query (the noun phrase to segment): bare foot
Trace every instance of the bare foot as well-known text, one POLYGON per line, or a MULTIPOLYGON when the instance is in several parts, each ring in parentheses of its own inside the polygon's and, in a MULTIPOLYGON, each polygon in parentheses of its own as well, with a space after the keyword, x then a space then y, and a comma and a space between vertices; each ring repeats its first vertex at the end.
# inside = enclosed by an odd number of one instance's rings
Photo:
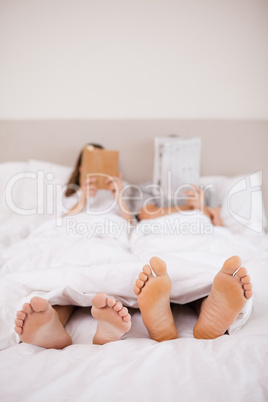
POLYGON ((249 275, 247 275, 247 270, 243 267, 239 268, 241 265, 241 258, 234 256, 226 260, 222 268, 214 279, 211 291, 208 297, 204 299, 201 305, 201 309, 199 318, 194 328, 194 337, 200 339, 213 339, 223 335, 226 331, 234 322, 245 305, 248 299, 252 298, 252 286, 249 275))
POLYGON ((57 313, 48 302, 47 300, 39 297, 33 297, 29 303, 24 303, 22 310, 17 312, 17 317, 15 321, 15 331, 19 336, 22 342, 44 347, 45 348, 50 348, 61 349, 72 344, 72 341, 70 337, 66 332, 61 322, 57 313))
POLYGON ((118 302, 112 297, 107 298, 107 295, 104 293, 98 293, 92 300, 92 307, 91 312, 93 317, 98 321, 97 330, 94 336, 93 340, 93 344, 101 345, 110 342, 119 340, 124 334, 130 330, 131 326, 131 317, 129 313, 127 308, 123 306, 121 302, 118 302))
POLYGON ((177 330, 175 326, 173 317, 170 306, 171 281, 167 273, 166 265, 164 261, 157 257, 153 257, 150 261, 151 268, 149 265, 145 265, 136 282, 134 287, 134 291, 137 296, 138 303, 142 316, 143 321, 151 338, 159 342, 178 338, 177 330), (152 269, 154 273, 157 276, 153 276, 152 269))

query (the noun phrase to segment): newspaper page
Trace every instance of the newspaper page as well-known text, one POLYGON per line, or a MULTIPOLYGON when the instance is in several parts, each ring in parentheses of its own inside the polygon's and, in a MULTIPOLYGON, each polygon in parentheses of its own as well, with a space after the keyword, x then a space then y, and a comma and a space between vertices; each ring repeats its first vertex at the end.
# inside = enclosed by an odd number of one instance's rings
POLYGON ((199 137, 192 138, 175 137, 155 137, 155 144, 154 167, 154 195, 159 195, 160 189, 164 194, 166 200, 171 199, 179 188, 185 184, 192 185, 198 185, 200 174, 201 141, 199 137))

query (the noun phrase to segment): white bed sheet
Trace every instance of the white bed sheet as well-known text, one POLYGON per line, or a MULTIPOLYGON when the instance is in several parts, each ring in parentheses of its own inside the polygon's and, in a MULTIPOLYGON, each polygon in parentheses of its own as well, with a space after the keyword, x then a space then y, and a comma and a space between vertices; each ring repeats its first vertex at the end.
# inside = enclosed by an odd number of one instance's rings
MULTIPOLYGON (((96 264, 94 252, 91 261, 80 237, 78 242, 73 235, 74 251, 63 242, 64 251, 69 249, 67 259, 62 259, 63 253, 56 254, 55 249, 59 250, 60 236, 56 245, 49 223, 38 226, 31 235, 15 243, 6 250, 6 259, 2 261, 2 269, 7 281, 1 281, 1 318, 6 318, 1 323, 1 340, 5 346, 15 344, 17 340, 9 325, 17 308, 27 299, 35 294, 45 296, 54 304, 69 301, 89 307, 92 294, 98 291, 106 291, 115 295, 127 305, 136 307, 135 298, 132 287, 143 262, 158 250, 157 255, 170 260, 168 265, 173 282, 172 299, 176 302, 187 302, 186 293, 177 300, 176 294, 179 284, 175 272, 174 258, 187 264, 188 269, 193 269, 190 262, 196 262, 203 256, 209 264, 203 278, 203 283, 209 283, 216 272, 216 260, 220 263, 229 247, 233 247, 235 239, 247 262, 254 286, 253 310, 247 323, 234 335, 226 335, 213 341, 195 340, 192 335, 192 330, 197 317, 187 306, 175 307, 175 320, 180 339, 159 344, 148 337, 139 313, 132 308, 133 324, 131 331, 120 341, 102 346, 91 345, 96 325, 88 307, 77 311, 66 327, 75 343, 62 351, 48 350, 31 345, 21 344, 4 349, 0 354, 0 398, 5 401, 33 401, 60 400, 95 401, 116 400, 176 401, 179 394, 183 400, 224 401, 228 399, 238 401, 266 401, 268 396, 266 363, 268 356, 268 302, 266 286, 268 280, 267 261, 267 238, 262 236, 262 245, 256 258, 257 245, 248 239, 243 241, 230 233, 223 232, 228 241, 220 240, 222 234, 215 234, 210 245, 215 252, 209 261, 204 241, 195 239, 196 255, 186 250, 194 240, 181 237, 180 246, 174 251, 175 239, 165 237, 166 241, 150 234, 140 237, 132 233, 132 254, 124 241, 117 243, 117 250, 111 238, 90 240, 95 244, 98 240, 107 252, 101 254, 101 264, 96 264), (46 246, 47 261, 38 260, 37 243, 41 247, 43 241, 46 246), (82 289, 81 284, 86 284, 89 277, 96 280, 82 289), (79 255, 76 266, 70 258, 79 255), (89 264, 82 266, 82 255, 89 264), (89 265, 92 271, 92 276, 88 276, 89 265), (26 263, 18 263, 21 257, 26 263), (222 255, 220 243, 225 251, 222 255), (103 279, 99 284, 98 277, 103 279), (15 256, 11 249, 16 250, 15 256), (28 246, 33 242, 32 248, 28 246)), ((193 283, 190 275, 186 278, 190 287, 193 283)), ((207 291, 202 286, 199 291, 207 291)))
MULTIPOLYGON (((21 344, 2 351, 0 356, 1 378, 0 396, 2 401, 70 401, 116 401, 120 400, 133 401, 178 401, 228 401, 253 401, 263 402, 267 400, 267 334, 255 335, 242 333, 234 336, 227 335, 212 341, 194 340, 188 332, 184 338, 159 344, 147 338, 142 330, 133 330, 125 339, 102 346, 81 343, 85 340, 85 335, 79 344, 75 344, 61 351, 44 349, 30 345, 21 344)), ((91 328, 89 316, 87 324, 83 326, 85 330, 91 328)), ((140 323, 134 318, 133 328, 140 323)), ((81 326, 81 316, 78 320, 81 326)))
MULTIPOLYGON (((112 236, 93 236, 88 240, 77 234, 67 237, 63 228, 55 228, 52 222, 44 222, 42 218, 23 222, 13 216, 13 225, 2 226, 0 241, 1 248, 0 273, 0 342, 3 349, 0 353, 0 399, 4 401, 45 401, 49 400, 104 401, 133 400, 150 401, 227 401, 267 401, 268 397, 268 297, 267 293, 268 273, 268 237, 264 235, 254 236, 233 235, 228 229, 218 228, 208 237, 201 235, 156 235, 148 230, 143 232, 141 222, 133 232, 129 241, 127 230, 115 241, 112 236), (231 335, 226 335, 214 340, 195 340, 191 332, 198 317, 187 305, 174 305, 174 315, 179 334, 179 339, 158 344, 149 338, 138 311, 136 299, 132 287, 142 266, 153 255, 158 255, 168 261, 168 268, 173 284, 171 298, 174 303, 184 303, 207 294, 214 276, 224 260, 232 254, 240 254, 251 275, 254 288, 253 307, 247 323, 231 335), (85 307, 76 311, 66 328, 75 344, 61 351, 44 349, 33 345, 19 344, 13 330, 14 314, 24 301, 37 294, 46 297, 53 304, 71 302, 85 307), (130 332, 119 341, 101 346, 91 345, 97 322, 90 315, 90 299, 97 291, 105 291, 116 296, 130 308, 133 324, 130 332)), ((187 215, 179 219, 193 219, 187 215)), ((163 219, 156 222, 163 227, 163 219)), ((171 221, 177 217, 172 214, 171 221)))

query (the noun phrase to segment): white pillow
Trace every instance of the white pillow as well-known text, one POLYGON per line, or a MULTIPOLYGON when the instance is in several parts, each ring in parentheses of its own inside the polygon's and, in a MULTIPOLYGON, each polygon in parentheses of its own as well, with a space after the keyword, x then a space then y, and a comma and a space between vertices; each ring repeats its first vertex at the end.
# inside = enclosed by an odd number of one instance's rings
POLYGON ((71 167, 53 163, 38 160, 30 159, 28 162, 28 167, 30 171, 43 171, 47 173, 52 173, 54 177, 53 178, 53 179, 49 181, 54 184, 62 184, 62 185, 66 184, 73 170, 73 168, 71 167))
POLYGON ((10 188, 12 191, 12 197, 15 203, 19 203, 21 201, 21 197, 23 192, 23 184, 20 180, 16 182, 16 185, 12 186, 12 190, 10 184, 9 186, 10 181, 14 180, 17 178, 14 176, 27 170, 27 162, 6 162, 0 164, 0 193, 4 195, 4 196, 0 198, 0 214, 7 213, 11 212, 6 203, 6 198, 5 196, 6 192, 6 188, 10 188))
MULTIPOLYGON (((247 234, 263 234, 266 226, 266 218, 262 204, 262 193, 261 189, 262 181, 261 172, 249 175, 232 177, 220 176, 200 176, 199 184, 203 189, 205 193, 205 204, 211 207, 221 206, 221 215, 224 225, 234 233, 247 234)), ((132 210, 136 213, 142 207, 142 203, 148 198, 154 203, 154 198, 149 185, 153 183, 148 182, 139 185, 140 191, 143 191, 143 198, 137 190, 133 193, 137 198, 132 200, 132 210)))
POLYGON ((29 159, 27 169, 36 178, 31 180, 27 179, 25 184, 22 203, 24 208, 38 208, 38 213, 42 215, 47 213, 51 215, 57 213, 56 209, 61 200, 64 187, 67 183, 72 172, 73 168, 48 162, 36 160, 30 160, 29 159))
POLYGON ((207 185, 212 184, 214 191, 217 196, 221 210, 221 215, 224 225, 234 233, 247 234, 263 234, 266 226, 266 218, 263 204, 262 193, 262 172, 260 171, 253 174, 233 177, 217 176, 206 176, 200 178, 200 184, 207 185))
MULTIPOLYGON (((67 182, 73 168, 51 163, 35 160, 30 160, 27 162, 11 162, 0 164, 0 190, 5 195, 5 199, 1 200, 0 209, 2 216, 12 215, 33 217, 37 215, 44 215, 48 212, 47 207, 48 203, 51 211, 57 204, 58 200, 62 194, 62 188, 67 182), (9 206, 5 203, 7 199, 9 206)), ((55 211, 50 213, 53 215, 55 211)))
MULTIPOLYGON (((53 199, 54 209, 56 204, 61 196, 60 188, 66 184, 69 178, 73 168, 48 162, 33 160, 26 162, 8 162, 0 164, 0 192, 5 195, 7 189, 15 206, 24 210, 30 210, 39 207, 39 212, 43 212, 43 216, 47 211, 47 200, 53 199), (39 195, 37 182, 39 176, 39 195), (38 203, 38 194, 40 203, 38 203)), ((207 185, 212 185, 212 192, 217 200, 217 204, 221 205, 221 214, 224 225, 230 229, 233 233, 250 234, 254 234, 263 233, 266 226, 266 218, 262 204, 262 193, 261 191, 262 179, 261 171, 250 175, 230 177, 220 176, 204 176, 200 178, 200 184, 207 185)), ((7 206, 5 197, 0 198, 0 217, 13 215, 11 209, 7 206)))

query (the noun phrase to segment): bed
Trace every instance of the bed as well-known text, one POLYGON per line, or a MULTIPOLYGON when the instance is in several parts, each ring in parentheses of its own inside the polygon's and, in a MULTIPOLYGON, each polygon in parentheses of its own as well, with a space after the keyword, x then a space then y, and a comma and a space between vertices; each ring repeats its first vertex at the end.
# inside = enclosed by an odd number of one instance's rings
POLYGON ((268 281, 268 236, 264 233, 265 217, 260 211, 259 176, 229 178, 218 176, 201 178, 202 184, 213 183, 222 204, 222 218, 226 227, 213 228, 203 214, 175 214, 148 222, 142 221, 130 227, 111 212, 97 218, 81 215, 74 220, 60 219, 57 206, 61 196, 59 189, 66 182, 71 170, 67 167, 30 159, 26 162, 8 162, 0 165, 0 190, 7 198, 12 196, 14 213, 8 208, 3 197, 0 206, 1 229, 0 233, 1 265, 0 298, 0 400, 5 401, 63 401, 67 400, 86 401, 178 401, 268 401, 268 294, 266 289, 268 281), (197 317, 187 303, 208 294, 213 279, 225 259, 234 254, 240 255, 251 276, 254 288, 253 299, 227 334, 214 340, 196 340, 192 333, 197 317), (154 254, 166 260, 172 283, 171 301, 179 339, 158 343, 150 339, 141 319, 133 286, 142 267, 154 254), (72 316, 66 327, 74 344, 62 350, 48 349, 21 343, 12 328, 16 311, 35 294, 45 298, 53 304, 70 304, 81 306, 72 316), (132 328, 121 340, 100 346, 91 344, 97 323, 90 313, 91 299, 99 290, 114 296, 129 308, 132 318, 132 328), (242 185, 249 180, 254 184, 256 200, 252 202, 251 189, 242 185), (177 222, 189 231, 177 231, 177 222), (18 215, 18 209, 28 211, 26 216, 18 215), (27 171, 26 180, 18 175, 27 171), (38 176, 43 186, 36 186, 38 176), (230 191, 233 201, 230 213, 230 191), (15 183, 11 191, 10 178, 15 183), (39 210, 34 211, 39 199, 39 210), (247 216, 250 203, 251 216, 247 216))

